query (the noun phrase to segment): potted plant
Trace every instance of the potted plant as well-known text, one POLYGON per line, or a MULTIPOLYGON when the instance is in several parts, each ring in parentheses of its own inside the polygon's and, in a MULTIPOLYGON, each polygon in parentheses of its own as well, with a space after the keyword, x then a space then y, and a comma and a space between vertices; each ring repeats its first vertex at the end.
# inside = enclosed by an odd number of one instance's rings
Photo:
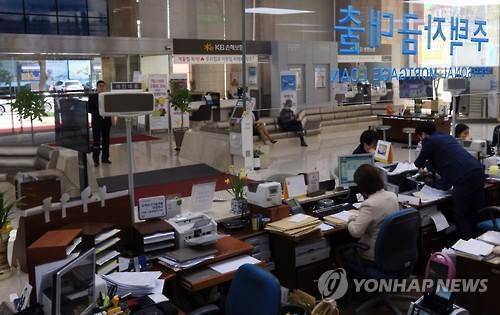
POLYGON ((181 115, 181 128, 173 128, 174 137, 176 145, 176 150, 180 150, 185 133, 188 128, 184 128, 184 114, 189 111, 189 104, 191 101, 191 94, 189 90, 185 88, 182 88, 178 82, 173 82, 171 86, 171 92, 169 95, 171 107, 175 110, 180 111, 181 115))
POLYGON ((260 149, 260 147, 258 147, 253 151, 254 163, 254 170, 259 170, 261 167, 261 161, 260 157, 265 154, 260 149))
POLYGON ((16 206, 16 202, 9 203, 5 203, 4 198, 4 193, 0 191, 0 280, 10 277, 10 267, 8 263, 8 258, 7 251, 10 231, 13 229, 10 223, 9 218, 10 211, 16 206))
POLYGON ((245 189, 247 182, 247 177, 243 168, 236 172, 235 168, 232 164, 229 168, 229 177, 225 180, 225 184, 230 186, 228 192, 232 195, 233 199, 231 201, 231 211, 232 213, 244 215, 247 209, 247 203, 245 197, 245 189))
POLYGON ((37 120, 42 121, 42 117, 47 116, 46 108, 48 108, 48 103, 44 95, 40 94, 40 95, 35 94, 33 91, 23 88, 16 94, 16 98, 12 105, 12 109, 18 113, 18 117, 21 123, 23 119, 30 119, 32 142, 32 144, 35 144, 34 134, 33 121, 37 119, 37 120))

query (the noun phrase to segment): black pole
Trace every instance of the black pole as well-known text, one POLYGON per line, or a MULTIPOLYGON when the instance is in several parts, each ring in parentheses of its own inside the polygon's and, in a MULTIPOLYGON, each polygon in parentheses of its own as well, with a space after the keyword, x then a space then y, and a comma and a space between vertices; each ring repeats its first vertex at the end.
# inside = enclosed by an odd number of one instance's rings
POLYGON ((87 186, 88 188, 88 177, 87 158, 87 154, 83 152, 78 152, 79 170, 80 187, 80 191, 83 191, 87 186))
POLYGON ((245 111, 246 109, 246 95, 247 91, 246 80, 247 73, 246 72, 246 36, 245 7, 245 0, 242 0, 242 18, 241 16, 242 22, 242 77, 243 99, 243 107, 245 111))

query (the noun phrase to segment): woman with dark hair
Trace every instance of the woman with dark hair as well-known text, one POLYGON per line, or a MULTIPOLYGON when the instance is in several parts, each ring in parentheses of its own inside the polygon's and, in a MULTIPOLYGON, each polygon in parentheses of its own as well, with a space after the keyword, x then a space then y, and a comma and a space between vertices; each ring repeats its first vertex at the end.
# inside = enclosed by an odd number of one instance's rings
POLYGON ((463 141, 468 140, 469 136, 469 126, 465 125, 467 124, 460 123, 455 126, 455 138, 457 138, 463 140, 463 141))
POLYGON ((362 257, 369 260, 374 260, 374 248, 381 224, 386 216, 399 210, 399 205, 397 197, 394 193, 384 190, 384 182, 377 168, 368 164, 363 164, 354 172, 354 181, 357 185, 359 190, 366 200, 361 203, 358 214, 350 218, 347 226, 350 234, 356 238, 360 238, 359 242, 368 245, 369 249, 361 253, 362 257))

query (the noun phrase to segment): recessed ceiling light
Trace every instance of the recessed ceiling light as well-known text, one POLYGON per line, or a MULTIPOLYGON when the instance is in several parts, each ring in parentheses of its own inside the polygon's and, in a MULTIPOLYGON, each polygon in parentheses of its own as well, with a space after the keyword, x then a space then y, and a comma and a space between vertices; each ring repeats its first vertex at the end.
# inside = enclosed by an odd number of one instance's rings
POLYGON ((445 6, 474 6, 495 5, 500 4, 500 0, 483 0, 479 1, 475 0, 406 0, 405 3, 422 4, 431 4, 445 6))
POLYGON ((275 8, 261 7, 257 7, 255 8, 246 8, 245 11, 247 13, 265 14, 274 15, 282 15, 299 14, 310 13, 314 13, 314 11, 298 10, 293 9, 275 8))

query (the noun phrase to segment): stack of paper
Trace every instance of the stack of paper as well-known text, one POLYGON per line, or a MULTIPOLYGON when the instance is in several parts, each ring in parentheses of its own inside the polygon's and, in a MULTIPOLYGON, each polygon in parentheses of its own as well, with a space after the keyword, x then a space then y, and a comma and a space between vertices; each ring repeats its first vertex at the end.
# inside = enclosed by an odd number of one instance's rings
POLYGON ((237 257, 230 259, 225 260, 222 262, 217 263, 209 266, 211 269, 221 274, 232 272, 238 270, 238 268, 245 264, 256 264, 261 263, 261 261, 251 256, 245 255, 237 257))
POLYGON ((461 239, 451 247, 455 250, 456 254, 479 260, 481 260, 490 255, 493 251, 494 245, 475 239, 470 239, 467 241, 461 239))
POLYGON ((496 246, 500 246, 500 232, 496 231, 487 231, 479 237, 478 236, 478 240, 480 240, 496 246))
POLYGON ((116 286, 117 290, 116 294, 120 296, 130 293, 134 296, 143 296, 151 294, 159 294, 163 292, 164 280, 160 280, 161 272, 117 272, 110 275, 103 275, 101 276, 106 282, 108 286, 116 286))
POLYGON ((266 226, 266 230, 279 234, 296 238, 303 237, 312 233, 321 231, 320 230, 321 221, 314 217, 308 215, 302 214, 297 214, 275 222, 270 223, 266 226))
POLYGON ((96 256, 97 274, 107 274, 117 270, 118 268, 118 257, 120 254, 116 249, 116 245, 120 240, 117 233, 120 233, 120 229, 109 229, 95 236, 94 240, 96 251, 96 256))
POLYGON ((450 195, 447 191, 440 190, 429 186, 428 185, 424 185, 420 191, 413 193, 414 196, 419 197, 422 203, 430 202, 444 198, 450 195))
POLYGON ((184 248, 168 252, 162 256, 158 257, 158 262, 163 265, 177 271, 190 268, 199 264, 203 262, 214 258, 217 253, 217 249, 209 247, 201 249, 197 249, 189 247, 184 248))
POLYGON ((350 210, 348 211, 344 211, 324 217, 323 219, 328 223, 332 225, 337 227, 346 225, 346 224, 350 218, 357 215, 358 214, 358 210, 350 210))
POLYGON ((396 175, 401 174, 405 172, 417 170, 417 167, 412 162, 408 162, 404 161, 406 162, 399 162, 396 167, 392 172, 389 172, 386 174, 391 175, 396 175))

